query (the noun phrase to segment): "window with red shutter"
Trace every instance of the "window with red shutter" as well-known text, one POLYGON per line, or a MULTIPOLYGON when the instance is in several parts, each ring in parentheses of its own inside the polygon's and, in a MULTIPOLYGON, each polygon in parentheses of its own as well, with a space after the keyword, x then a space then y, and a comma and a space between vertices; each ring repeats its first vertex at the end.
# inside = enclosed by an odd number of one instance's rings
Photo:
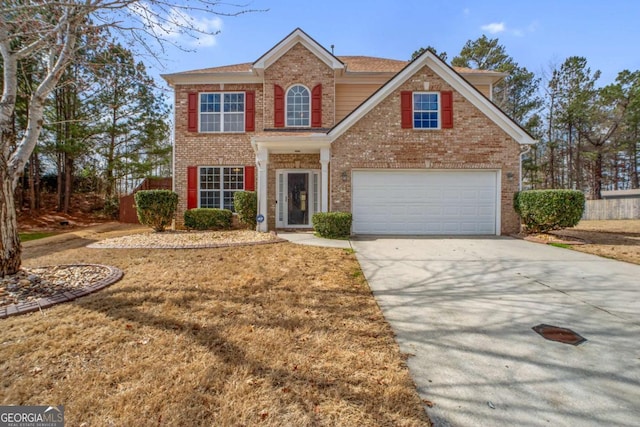
POLYGON ((413 93, 410 91, 401 91, 401 127, 405 129, 409 129, 413 128, 413 93))
POLYGON ((453 95, 452 91, 440 91, 441 99, 441 128, 453 128, 453 95))
POLYGON ((193 209, 198 207, 198 166, 189 166, 187 169, 187 209, 193 209))
POLYGON ((251 132, 255 131, 255 91, 247 91, 245 94, 245 132, 251 132))
POLYGON ((323 85, 319 84, 314 87, 312 91, 311 114, 311 127, 322 127, 322 86, 323 85))
POLYGON ((188 124, 188 132, 198 132, 198 93, 188 93, 188 109, 187 107, 188 116, 187 120, 188 124))
POLYGON ((274 127, 284 127, 285 123, 285 116, 284 112, 285 108, 284 92, 283 88, 277 85, 274 85, 274 127))
POLYGON ((255 191, 255 166, 245 166, 244 175, 244 190, 247 191, 255 191))
POLYGON ((430 129, 434 130, 452 128, 453 126, 453 108, 452 91, 443 91, 439 92, 402 92, 402 128, 425 129, 430 129))

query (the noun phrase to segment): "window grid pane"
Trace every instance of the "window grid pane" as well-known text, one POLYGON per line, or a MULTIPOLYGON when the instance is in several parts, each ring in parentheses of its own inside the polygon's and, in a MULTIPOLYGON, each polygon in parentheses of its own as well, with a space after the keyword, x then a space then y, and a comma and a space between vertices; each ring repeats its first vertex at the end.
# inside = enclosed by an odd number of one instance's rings
POLYGON ((200 167, 200 179, 199 183, 200 195, 200 208, 209 208, 228 209, 234 212, 233 200, 236 191, 242 191, 244 188, 244 167, 238 166, 234 167, 200 167))
POLYGON ((224 116, 224 128, 226 132, 240 132, 244 130, 244 114, 240 113, 225 113, 224 116))
POLYGON ((310 126, 310 98, 309 91, 301 85, 298 85, 291 87, 287 93, 287 126, 300 127, 306 127, 310 126))
POLYGON ((235 191, 224 191, 224 204, 223 208, 226 209, 230 210, 234 213, 234 197, 235 191))
POLYGON ((439 107, 439 94, 435 93, 414 93, 413 104, 414 112, 413 114, 414 128, 427 129, 438 129, 439 107))
POLYGON ((244 188, 243 181, 243 176, 244 168, 239 167, 235 167, 231 168, 227 167, 224 170, 224 190, 236 190, 244 188))
POLYGON ((245 101, 245 93, 200 93, 200 132, 244 132, 245 127, 244 123, 245 101))

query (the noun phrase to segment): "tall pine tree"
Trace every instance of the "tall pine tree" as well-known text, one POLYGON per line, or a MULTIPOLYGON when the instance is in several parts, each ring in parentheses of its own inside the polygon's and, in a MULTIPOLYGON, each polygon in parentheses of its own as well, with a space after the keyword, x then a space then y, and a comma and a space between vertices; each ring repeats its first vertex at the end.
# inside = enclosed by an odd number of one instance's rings
POLYGON ((165 163, 170 149, 166 143, 168 136, 168 111, 162 95, 158 95, 152 79, 148 76, 144 64, 135 62, 132 52, 118 44, 112 44, 97 54, 92 61, 95 69, 96 89, 89 102, 91 114, 94 118, 94 134, 92 144, 104 165, 105 194, 108 201, 129 188, 129 179, 145 177, 149 173, 158 154, 165 163))

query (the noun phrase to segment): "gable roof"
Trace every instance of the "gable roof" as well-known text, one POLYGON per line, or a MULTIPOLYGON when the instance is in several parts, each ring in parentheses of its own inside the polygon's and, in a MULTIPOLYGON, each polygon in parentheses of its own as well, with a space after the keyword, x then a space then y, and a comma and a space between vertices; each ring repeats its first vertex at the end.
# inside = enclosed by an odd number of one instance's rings
POLYGON ((299 28, 297 28, 252 64, 254 69, 260 74, 265 69, 275 62, 295 45, 300 43, 331 68, 335 70, 344 70, 345 66, 339 59, 299 28))
POLYGON ((428 50, 407 65, 391 79, 353 111, 331 129, 328 134, 334 140, 356 123, 365 115, 408 80, 412 76, 426 65, 454 89, 486 115, 516 141, 521 144, 535 144, 536 142, 527 131, 509 117, 499 108, 439 57, 428 50))
MULTIPOLYGON (((409 64, 410 61, 368 56, 336 56, 336 58, 344 64, 347 73, 397 73, 409 64)), ((163 74, 163 76, 169 76, 215 74, 252 73, 254 63, 250 62, 245 63, 231 64, 222 66, 210 67, 185 71, 169 74, 163 74)), ((451 67, 458 73, 464 75, 485 75, 496 80, 505 76, 505 73, 488 70, 481 70, 462 67, 451 67)))

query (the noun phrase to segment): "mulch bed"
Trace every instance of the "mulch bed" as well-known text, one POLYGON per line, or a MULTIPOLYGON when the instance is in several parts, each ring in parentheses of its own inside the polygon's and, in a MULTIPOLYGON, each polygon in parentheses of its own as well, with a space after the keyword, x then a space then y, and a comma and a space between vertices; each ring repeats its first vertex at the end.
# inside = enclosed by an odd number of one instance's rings
POLYGON ((523 233, 512 235, 513 237, 537 243, 546 244, 558 243, 562 244, 571 245, 583 245, 589 243, 584 240, 574 237, 559 235, 552 232, 550 233, 537 233, 527 234, 523 233))

